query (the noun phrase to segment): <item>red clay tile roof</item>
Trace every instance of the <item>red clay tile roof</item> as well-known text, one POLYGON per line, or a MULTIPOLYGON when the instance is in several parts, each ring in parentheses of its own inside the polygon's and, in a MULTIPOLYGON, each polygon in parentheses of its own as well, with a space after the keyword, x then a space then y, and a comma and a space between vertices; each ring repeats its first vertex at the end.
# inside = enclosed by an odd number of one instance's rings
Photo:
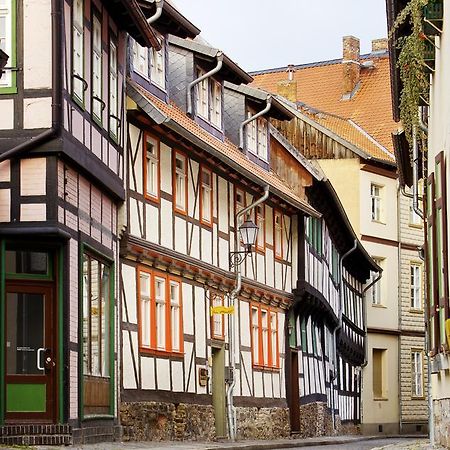
POLYGON ((145 99, 165 116, 184 128, 187 131, 204 142, 224 156, 238 163, 244 170, 253 174, 261 181, 261 184, 268 184, 298 204, 302 204, 302 210, 315 216, 321 216, 305 200, 300 197, 293 191, 272 171, 267 171, 247 158, 237 146, 227 139, 223 142, 205 130, 172 102, 168 105, 144 89, 138 84, 128 79, 129 84, 142 95, 145 99))
MULTIPOLYGON (((392 112, 389 59, 387 54, 363 56, 363 61, 373 60, 374 68, 362 68, 360 79, 361 83, 359 88, 350 100, 342 100, 342 71, 341 59, 320 63, 294 67, 294 79, 297 83, 297 101, 324 112, 338 116, 342 119, 350 120, 362 129, 393 155, 389 156, 383 151, 384 159, 394 161, 391 133, 397 129, 398 125, 393 121, 392 112)), ((282 81, 287 81, 286 67, 252 74, 254 81, 252 85, 271 92, 277 93, 277 82, 282 81)), ((362 150, 376 157, 380 157, 380 148, 372 145, 366 146, 359 136, 350 131, 351 125, 330 120, 333 132, 346 134, 350 138, 355 138, 354 145, 364 145, 362 150)))

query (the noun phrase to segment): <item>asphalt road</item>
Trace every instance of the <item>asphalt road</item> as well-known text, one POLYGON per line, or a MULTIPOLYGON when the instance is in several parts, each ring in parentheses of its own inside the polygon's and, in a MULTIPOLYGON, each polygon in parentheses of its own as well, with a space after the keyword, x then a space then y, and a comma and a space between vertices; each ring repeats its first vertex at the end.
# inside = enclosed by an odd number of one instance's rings
POLYGON ((315 446, 307 447, 296 447, 296 449, 311 450, 345 450, 349 449, 354 450, 364 450, 377 449, 381 447, 397 444, 395 448, 397 450, 403 448, 407 449, 412 448, 407 444, 411 444, 418 441, 417 440, 411 439, 388 438, 386 439, 378 439, 372 440, 362 441, 351 443, 345 443, 338 445, 315 446))

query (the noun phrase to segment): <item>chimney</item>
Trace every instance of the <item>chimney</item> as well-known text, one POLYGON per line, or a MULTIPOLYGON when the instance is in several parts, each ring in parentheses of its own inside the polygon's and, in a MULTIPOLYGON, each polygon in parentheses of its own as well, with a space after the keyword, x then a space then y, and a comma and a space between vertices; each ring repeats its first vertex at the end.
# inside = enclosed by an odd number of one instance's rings
POLYGON ((343 57, 342 61, 343 73, 343 98, 347 99, 351 98, 351 96, 358 84, 360 79, 360 41, 358 38, 351 36, 343 36, 343 57))
POLYGON ((388 39, 386 38, 379 38, 381 39, 376 39, 372 40, 372 53, 379 53, 386 52, 388 49, 388 39))
POLYGON ((290 101, 294 103, 297 101, 297 81, 294 80, 294 76, 295 72, 294 65, 290 64, 287 68, 286 73, 287 71, 287 80, 283 80, 277 83, 277 93, 290 101))

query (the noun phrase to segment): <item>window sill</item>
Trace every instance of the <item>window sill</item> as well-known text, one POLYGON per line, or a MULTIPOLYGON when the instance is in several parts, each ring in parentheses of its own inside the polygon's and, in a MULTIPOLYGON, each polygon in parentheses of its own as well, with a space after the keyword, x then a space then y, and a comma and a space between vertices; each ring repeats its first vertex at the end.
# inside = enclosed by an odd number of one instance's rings
POLYGON ((146 193, 144 196, 146 200, 147 200, 153 203, 158 204, 160 203, 160 199, 159 196, 154 196, 150 194, 146 193))
POLYGON ((0 87, 0 95, 5 94, 3 95, 12 94, 17 94, 18 92, 18 91, 17 87, 10 87, 4 86, 6 87, 0 87))
POLYGON ((424 310, 419 308, 410 308, 409 312, 415 314, 423 314, 424 312, 424 310))
POLYGON ((143 347, 140 347, 139 352, 144 356, 156 356, 154 357, 162 356, 169 357, 184 358, 184 352, 171 352, 163 350, 159 350, 151 349, 143 347))
POLYGON ((411 395, 411 399, 412 401, 417 400, 424 400, 425 398, 425 396, 423 395, 421 396, 411 395))
POLYGON ((421 224, 417 224, 409 223, 409 227, 416 229, 420 229, 421 230, 423 229, 423 225, 421 224))
POLYGON ((373 304, 372 302, 371 306, 376 308, 387 309, 387 306, 386 306, 382 304, 373 304))
POLYGON ((253 369, 258 371, 265 372, 277 372, 281 369, 278 367, 274 367, 261 365, 253 364, 253 369))
POLYGON ((373 401, 388 401, 389 399, 385 397, 375 397, 374 396, 373 401))
POLYGON ((175 214, 181 215, 183 216, 187 216, 187 210, 183 210, 176 207, 174 207, 174 209, 173 209, 175 214))

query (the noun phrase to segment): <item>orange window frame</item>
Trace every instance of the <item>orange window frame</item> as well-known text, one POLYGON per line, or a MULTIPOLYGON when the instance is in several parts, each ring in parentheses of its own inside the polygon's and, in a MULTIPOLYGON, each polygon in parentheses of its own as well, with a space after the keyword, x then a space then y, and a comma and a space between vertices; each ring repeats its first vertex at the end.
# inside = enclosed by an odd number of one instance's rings
POLYGON ((150 270, 140 265, 136 271, 137 277, 137 291, 138 309, 137 313, 138 319, 138 343, 140 352, 152 354, 175 355, 179 355, 184 354, 183 323, 183 309, 182 286, 181 279, 163 273, 150 270), (156 277, 165 281, 165 309, 164 313, 165 319, 165 348, 161 349, 157 348, 156 322, 156 306, 155 283, 156 277), (147 347, 142 344, 142 322, 141 289, 140 276, 142 272, 150 276, 150 345, 147 347), (172 338, 173 330, 171 318, 170 283, 178 283, 179 301, 179 337, 180 341, 178 350, 173 350, 172 345, 172 338))
POLYGON ((274 210, 274 223, 273 227, 274 233, 274 254, 276 259, 283 260, 284 250, 284 222, 283 215, 280 211, 274 210), (277 235, 277 217, 281 218, 280 219, 280 242, 278 242, 277 235))
POLYGON ((144 132, 143 144, 143 184, 144 196, 145 198, 154 202, 160 202, 160 181, 161 177, 160 170, 160 140, 153 135, 147 132, 144 132), (149 193, 148 194, 147 185, 147 137, 155 141, 156 145, 157 175, 156 188, 156 195, 149 193))
POLYGON ((173 168, 172 176, 173 196, 173 205, 174 211, 180 214, 187 215, 188 207, 188 170, 187 172, 188 164, 188 159, 186 155, 178 150, 174 150, 173 155, 173 162, 172 160, 173 168), (177 185, 176 180, 177 172, 176 161, 177 157, 184 160, 185 166, 185 178, 184 182, 185 194, 185 202, 184 209, 178 207, 176 202, 177 196, 177 185))
MULTIPOLYGON (((211 317, 210 324, 211 331, 211 335, 212 339, 225 340, 225 318, 224 314, 220 315, 222 320, 221 334, 215 334, 214 329, 214 317, 216 316, 220 316, 217 314, 213 314, 209 317, 211 317)), ((224 306, 224 296, 216 293, 212 293, 210 302, 210 306, 213 307, 218 305, 214 305, 214 300, 219 299, 221 300, 221 305, 219 306, 224 306)))
POLYGON ((203 166, 200 166, 199 190, 200 190, 199 194, 200 200, 200 223, 207 226, 211 227, 213 222, 213 194, 214 190, 213 185, 213 174, 212 170, 207 168, 203 166), (204 209, 203 188, 203 173, 209 173, 210 177, 211 186, 210 187, 210 220, 204 219, 204 214, 203 207, 204 209))
POLYGON ((261 243, 259 238, 260 234, 258 229, 258 232, 255 247, 257 251, 264 253, 266 248, 266 237, 265 214, 265 207, 263 203, 262 205, 258 205, 255 209, 254 216, 255 214, 255 222, 258 227, 260 226, 260 222, 261 220, 262 228, 262 236, 263 242, 261 243), (258 214, 258 210, 262 210, 262 214, 258 214))

